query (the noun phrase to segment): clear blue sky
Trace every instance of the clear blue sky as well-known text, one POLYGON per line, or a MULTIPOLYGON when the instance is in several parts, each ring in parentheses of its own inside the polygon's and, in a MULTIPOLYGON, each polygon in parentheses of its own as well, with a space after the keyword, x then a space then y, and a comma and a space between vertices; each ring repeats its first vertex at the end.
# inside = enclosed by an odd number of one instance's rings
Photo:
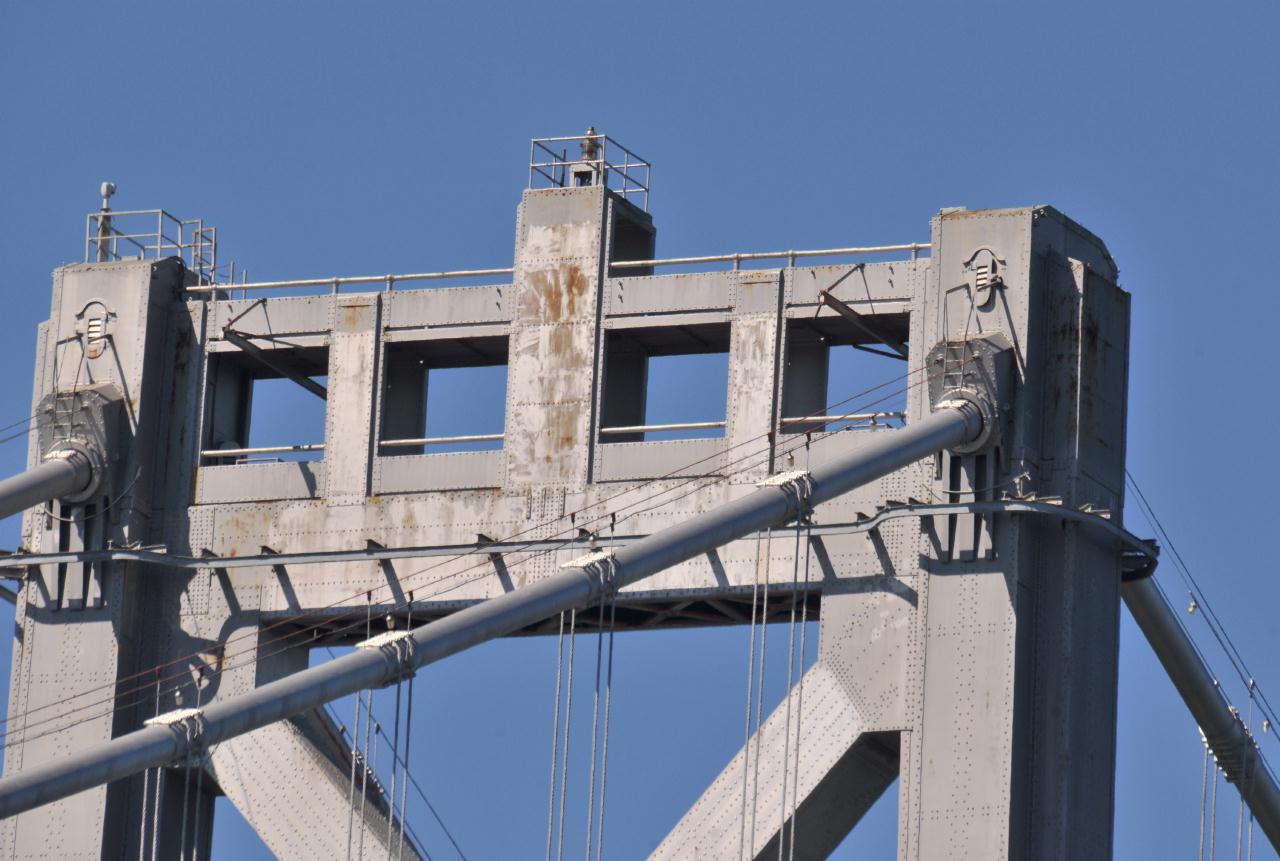
MULTIPOLYGON (((591 122, 655 162, 652 204, 661 256, 927 240, 929 216, 944 206, 984 207, 1052 203, 1106 239, 1133 299, 1129 463, 1274 701, 1280 699, 1280 631, 1269 497, 1277 486, 1273 339, 1280 304, 1267 260, 1280 232, 1279 8, 1271 1, 1222 3, 604 4, 8 4, 0 31, 0 255, 4 303, 0 425, 28 415, 35 325, 47 316, 51 268, 81 258, 83 220, 103 179, 119 183, 118 207, 162 207, 218 225, 223 251, 261 279, 511 265, 515 203, 525 183, 529 137, 577 132, 591 122)), ((470 859, 536 856, 545 814, 553 642, 498 642, 424 673, 414 768, 470 859)), ((745 630, 621 637, 610 788, 609 857, 642 859, 740 742, 745 630)), ((1128 618, 1124 619, 1117 783, 1116 858, 1191 857, 1196 845, 1202 755, 1195 727, 1128 618)), ((896 798, 890 797, 836 857, 890 857, 896 798)), ((215 856, 250 860, 266 854, 229 811, 220 807, 215 856)), ((24 465, 23 441, 0 445, 0 474, 24 465)), ((414 820, 436 858, 451 858, 419 807, 414 820)), ((17 521, 0 524, 0 546, 16 544, 17 521)), ((1234 821, 1234 805, 1225 801, 1219 819, 1234 821)), ((1181 597, 1170 567, 1161 577, 1181 597)), ((1263 745, 1280 762, 1274 734, 1263 745)), ((1130 526, 1148 532, 1134 508, 1130 526)))

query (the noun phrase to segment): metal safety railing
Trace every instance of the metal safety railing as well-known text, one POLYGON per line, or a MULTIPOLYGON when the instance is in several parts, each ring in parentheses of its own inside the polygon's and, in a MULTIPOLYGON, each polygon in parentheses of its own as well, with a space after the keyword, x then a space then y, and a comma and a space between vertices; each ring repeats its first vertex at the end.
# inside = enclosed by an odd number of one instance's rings
POLYGON ((905 422, 906 415, 902 412, 887 411, 887 412, 853 413, 841 415, 813 415, 781 418, 778 424, 785 434, 787 428, 799 425, 820 426, 825 429, 828 425, 847 422, 853 427, 879 428, 899 426, 905 422))
POLYGON ((237 464, 249 462, 250 458, 259 457, 273 454, 321 453, 325 450, 325 446, 322 442, 312 444, 299 444, 235 448, 203 449, 200 453, 201 459, 233 459, 237 464))
POLYGON ((393 291, 398 283, 444 279, 509 275, 514 274, 514 268, 503 268, 460 270, 418 273, 336 277, 238 283, 214 284, 188 288, 188 293, 207 294, 221 292, 280 289, 302 287, 329 287, 331 293, 340 293, 343 286, 377 284, 387 291, 393 291))
POLYGON ((601 435, 642 434, 650 432, 715 429, 724 429, 727 425, 725 420, 713 421, 685 422, 659 424, 603 427, 598 430, 601 435))
POLYGON ((190 271, 196 273, 203 282, 210 283, 216 279, 218 267, 216 227, 205 225, 202 219, 182 219, 162 209, 149 210, 105 210, 89 213, 86 218, 84 262, 104 262, 127 259, 160 259, 166 257, 179 257, 190 271))
MULTIPOLYGON (((800 425, 823 426, 845 422, 850 423, 850 429, 861 427, 869 429, 895 427, 904 423, 906 417, 904 412, 881 411, 883 412, 852 413, 837 415, 815 415, 781 418, 778 425, 786 432, 787 427, 800 425)), ((601 427, 598 432, 602 436, 643 434, 653 432, 726 429, 726 420, 717 420, 601 427)))
POLYGON ((489 442, 499 442, 504 440, 504 433, 496 433, 492 434, 478 434, 381 440, 378 445, 385 448, 412 447, 424 447, 438 445, 489 442))
MULTIPOLYGON (((307 287, 323 287, 333 294, 341 292, 344 287, 360 285, 379 285, 382 290, 390 292, 403 283, 438 280, 514 275, 514 267, 471 269, 399 274, 344 276, 269 281, 210 284, 186 288, 188 293, 200 295, 307 287)), ((703 256, 609 262, 610 269, 647 268, 705 263, 730 262, 736 270, 744 262, 764 260, 784 260, 793 268, 798 260, 823 257, 840 257, 909 252, 912 260, 918 259, 919 253, 930 249, 930 243, 903 244, 769 252, 750 252, 703 256)))
MULTIPOLYGON (((326 445, 322 443, 268 446, 206 449, 200 451, 201 458, 205 460, 232 460, 237 464, 251 463, 252 459, 270 455, 289 454, 323 453, 326 445)), ((426 447, 440 445, 504 441, 505 434, 501 433, 429 437, 380 440, 377 445, 384 448, 403 448, 426 447)))
POLYGON ((603 185, 628 200, 634 196, 639 199, 641 208, 647 211, 652 169, 651 163, 608 136, 594 133, 583 135, 541 138, 531 140, 529 172, 529 188, 562 188, 573 182, 583 185, 603 185), (579 146, 582 154, 580 158, 570 159, 568 150, 575 145, 579 146), (557 144, 568 144, 556 151, 557 144))
POLYGON ((736 271, 743 262, 763 260, 786 260, 789 268, 794 268, 798 259, 821 257, 857 256, 876 254, 910 252, 912 261, 918 259, 920 252, 931 249, 931 243, 908 243, 891 245, 851 247, 828 249, 741 253, 660 259, 617 261, 610 261, 610 269, 640 268, 722 262, 731 262, 736 271))

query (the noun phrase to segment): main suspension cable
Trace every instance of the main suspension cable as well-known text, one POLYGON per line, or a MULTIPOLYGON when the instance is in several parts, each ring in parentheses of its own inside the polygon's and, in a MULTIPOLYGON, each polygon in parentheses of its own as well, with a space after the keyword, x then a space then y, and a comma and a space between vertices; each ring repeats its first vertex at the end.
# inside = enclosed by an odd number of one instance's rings
MULTIPOLYGON (((714 473, 707 476, 695 476, 685 479, 670 487, 664 488, 644 499, 631 503, 618 510, 624 510, 648 499, 650 499, 670 493, 686 485, 706 478, 710 479, 712 483, 717 480, 722 480, 732 474, 718 474, 714 473)), ((59 732, 83 722, 89 720, 112 713, 120 708, 127 707, 132 703, 124 703, 107 712, 99 715, 95 715, 80 721, 52 730, 33 736, 24 736, 23 741, 31 741, 54 732, 59 732)), ((621 491, 610 496, 593 505, 593 507, 602 507, 608 500, 639 489, 658 482, 661 479, 650 479, 626 491, 621 491)), ((318 624, 302 629, 288 632, 283 636, 277 639, 277 642, 285 642, 300 635, 308 632, 315 633, 322 627, 318 624)), ((435 565, 430 566, 411 573, 400 579, 399 583, 403 583, 414 577, 439 567, 459 557, 455 556, 435 565)), ((478 562, 470 568, 445 577, 446 580, 455 578, 471 570, 482 569, 486 569, 479 577, 488 576, 487 571, 488 565, 487 559, 478 562)), ((94 703, 90 703, 72 710, 41 721, 34 722, 30 725, 33 726, 53 720, 57 720, 62 718, 77 711, 81 711, 91 707, 94 703)), ((231 657, 235 657, 247 655, 250 660, 258 660, 263 657, 259 649, 250 648, 237 653, 232 653, 231 657)), ((508 567, 513 568, 533 558, 555 552, 555 548, 533 551, 528 558, 520 560, 508 567)), ((772 444, 762 449, 731 461, 729 465, 740 462, 761 453, 765 455, 766 461, 772 448, 772 444)), ((262 627, 259 631, 264 633, 272 629, 288 623, 296 621, 296 617, 278 621, 262 627)), ((598 522, 606 517, 617 519, 617 512, 611 512, 603 511, 600 515, 585 521, 579 521, 582 523, 593 523, 598 522)), ((427 596, 432 597, 480 578, 474 577, 463 581, 449 588, 440 590, 427 596)), ((223 672, 235 666, 240 666, 224 658, 222 665, 216 672, 223 672)), ((818 440, 835 434, 843 432, 844 428, 840 430, 829 431, 815 435, 818 440)), ((882 401, 890 399, 901 392, 891 393, 866 406, 873 406, 882 401)), ((908 391, 929 381, 927 379, 915 382, 906 387, 905 391, 908 391)), ((224 643, 228 643, 249 636, 246 634, 238 634, 228 638, 224 643)), ((338 629, 336 632, 329 632, 332 634, 350 630, 356 626, 354 622, 338 629)), ((825 409, 829 411, 859 395, 855 395, 825 409)), ((294 644, 288 644, 280 647, 274 654, 285 651, 294 647, 294 644)), ((483 553, 483 548, 478 548, 477 550, 462 554, 459 556, 473 555, 477 555, 483 553)), ((786 454, 800 446, 797 444, 788 449, 776 452, 778 454, 786 454)), ((319 608, 321 610, 335 607, 349 599, 343 599, 330 605, 326 608, 319 608)), ((883 383, 879 385, 867 390, 868 392, 883 388, 887 383, 883 383)), ((811 433, 806 435, 806 445, 816 437, 811 433)), ((374 590, 366 590, 365 594, 367 595, 374 591, 379 591, 384 588, 389 588, 389 586, 378 587, 374 590)), ((573 531, 572 526, 557 534, 567 534, 573 531)), ((689 494, 684 494, 662 504, 668 504, 689 494)), ((564 518, 552 518, 546 522, 553 523, 564 518)), ((739 448, 745 444, 745 441, 729 448, 739 448)), ((314 616, 319 614, 319 610, 308 613, 307 615, 314 616)), ((81 695, 73 695, 63 699, 73 699, 81 695)), ((6 739, 6 746, 14 741, 10 739, 6 739)), ((159 666, 171 666, 174 662, 168 664, 156 665, 159 666)), ((525 546, 528 547, 537 542, 531 542, 525 546)), ((680 472, 682 468, 671 472, 680 472)), ((625 515, 622 519, 634 515, 625 515)), ((518 548, 510 552, 519 552, 518 548)), ((697 487, 693 492, 702 489, 697 487)), ((37 707, 37 709, 44 708, 48 706, 37 707)), ((123 694, 130 693, 127 689, 123 694)), ((644 512, 632 512, 634 514, 644 512)), ((701 461, 694 461, 695 464, 701 461)), ((524 533, 530 530, 523 530, 524 533)), ((108 699, 102 702, 111 701, 108 699)), ((24 725, 24 729, 29 728, 24 725)), ((704 458, 700 460, 705 460, 708 458, 704 458)), ((770 436, 767 434, 762 436, 770 436)))
MULTIPOLYGON (((110 689, 114 691, 123 683, 148 675, 154 670, 174 666, 193 659, 198 659, 210 649, 207 647, 122 677, 115 682, 100 684, 23 711, 0 718, 0 726, 4 726, 18 717, 54 707, 100 690, 110 689)), ((680 466, 665 473, 609 495, 594 503, 592 507, 604 507, 612 500, 645 487, 685 473, 691 468, 719 457, 743 446, 766 439, 773 445, 774 433, 769 431, 746 439, 729 447, 723 452, 716 452, 680 466)), ((920 374, 929 372, 927 368, 919 368, 902 374, 849 396, 800 418, 827 414, 853 401, 920 374)), ((227 646, 234 642, 245 639, 257 639, 261 634, 286 625, 296 623, 297 617, 275 621, 256 630, 235 634, 216 644, 225 652, 227 646)), ((525 527, 502 540, 507 543, 563 520, 565 516, 561 515, 525 527)), ((323 611, 337 608, 349 601, 357 599, 366 590, 361 590, 306 613, 302 618, 321 616, 323 611)), ((457 557, 449 557, 437 563, 409 574, 402 581, 445 565, 457 557)), ((861 411, 890 399, 900 392, 891 393, 857 409, 861 411)), ((907 385, 903 391, 908 391, 928 381, 930 377, 907 385)), ((106 702, 129 692, 124 690, 99 702, 106 702)), ((390 584, 374 588, 378 591, 391 588, 390 584)), ((468 553, 484 553, 483 547, 468 553)), ((573 531, 572 526, 559 534, 573 531)), ((252 645, 247 651, 256 651, 252 645)), ((825 436, 838 431, 828 431, 825 436)))

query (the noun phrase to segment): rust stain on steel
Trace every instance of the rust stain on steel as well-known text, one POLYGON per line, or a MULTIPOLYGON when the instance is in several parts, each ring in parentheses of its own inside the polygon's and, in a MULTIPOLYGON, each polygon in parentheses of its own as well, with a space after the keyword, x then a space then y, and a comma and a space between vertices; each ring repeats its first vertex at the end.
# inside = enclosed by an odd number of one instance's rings
POLYGON ((365 326, 373 306, 366 300, 355 302, 344 302, 339 305, 339 314, 335 323, 335 329, 340 332, 357 332, 365 326))
POLYGON ((557 266, 529 271, 526 275, 526 289, 521 292, 520 307, 522 316, 543 322, 561 322, 576 319, 580 308, 585 311, 588 306, 585 300, 590 281, 577 263, 565 262, 557 266))
POLYGON ((547 414, 548 423, 543 432, 548 444, 543 456, 544 462, 550 463, 562 452, 572 450, 577 440, 577 429, 579 424, 580 414, 575 404, 558 404, 548 409, 547 414))
POLYGON ((1096 429, 1095 394, 1099 377, 1100 353, 1100 326, 1096 311, 1093 307, 1086 305, 1084 310, 1083 339, 1080 348, 1082 356, 1081 361, 1081 424, 1092 436, 1097 437, 1096 429))

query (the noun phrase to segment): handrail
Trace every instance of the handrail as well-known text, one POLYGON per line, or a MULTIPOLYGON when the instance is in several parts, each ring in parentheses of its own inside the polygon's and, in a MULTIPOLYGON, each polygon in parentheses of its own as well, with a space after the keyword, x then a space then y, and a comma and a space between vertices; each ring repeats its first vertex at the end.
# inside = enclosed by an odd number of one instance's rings
POLYGON ((650 432, 705 429, 714 429, 726 427, 726 420, 714 421, 690 422, 645 425, 602 427, 598 430, 600 434, 628 434, 650 432))
POLYGON ((211 285, 187 288, 188 293, 212 293, 220 291, 277 289, 293 287, 320 286, 329 286, 337 293, 341 285, 384 283, 389 292, 397 282, 503 275, 513 275, 514 267, 503 268, 443 271, 437 272, 318 278, 211 285))
POLYGON ((913 260, 920 251, 931 248, 930 243, 908 243, 903 244, 811 250, 793 250, 789 251, 742 253, 675 258, 619 261, 613 261, 609 263, 610 268, 648 268, 657 266, 717 262, 735 262, 772 259, 785 259, 794 263, 794 259, 825 256, 841 256, 886 253, 909 251, 913 254, 913 260))
POLYGON ((481 434, 448 436, 381 440, 378 445, 385 447, 411 447, 472 442, 479 442, 502 441, 505 435, 501 433, 494 434, 481 434))
POLYGON ((303 444, 225 449, 215 449, 201 450, 201 458, 218 458, 241 457, 265 454, 306 452, 322 452, 326 448, 322 442, 313 444, 303 444))
POLYGON ((800 424, 826 424, 844 421, 868 421, 874 424, 879 420, 896 420, 901 421, 905 420, 905 412, 871 412, 869 413, 855 413, 840 415, 811 415, 781 418, 779 422, 780 426, 800 424))
MULTIPOLYGON (((365 284, 381 284, 390 292, 398 283, 440 279, 514 275, 514 267, 396 274, 328 277, 194 286, 186 289, 187 293, 208 294, 226 291, 266 290, 299 287, 330 287, 336 294, 342 286, 365 284)), ((902 244, 825 249, 766 252, 754 252, 674 258, 620 261, 609 261, 610 269, 640 268, 701 263, 785 259, 793 263, 797 259, 819 257, 911 252, 914 258, 918 253, 931 247, 929 243, 908 243, 902 244)))

